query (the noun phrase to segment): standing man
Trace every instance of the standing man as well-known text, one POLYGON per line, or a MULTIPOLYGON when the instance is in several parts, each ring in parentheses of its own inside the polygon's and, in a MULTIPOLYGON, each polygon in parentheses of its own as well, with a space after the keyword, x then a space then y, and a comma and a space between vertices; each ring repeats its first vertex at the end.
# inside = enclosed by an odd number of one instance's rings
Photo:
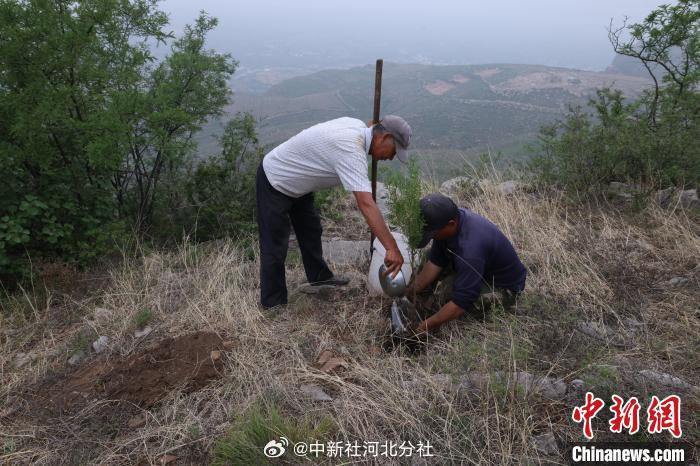
POLYGON ((291 222, 298 240, 307 279, 311 285, 346 285, 349 279, 334 276, 323 259, 321 237, 322 229, 319 215, 314 206, 314 191, 342 184, 346 191, 353 191, 358 206, 372 232, 386 249, 385 264, 390 273, 396 274, 404 263, 404 259, 372 196, 367 159, 369 153, 375 160, 392 160, 395 155, 404 163, 408 160, 407 149, 411 141, 412 131, 408 123, 399 116, 388 115, 377 124, 368 128, 361 120, 345 117, 318 124, 303 131, 277 147, 266 155, 258 169, 256 179, 257 214, 261 257, 260 279, 262 307, 267 308, 287 303, 285 266, 291 222))
POLYGON ((438 298, 439 311, 416 325, 413 330, 416 335, 436 328, 449 321, 459 317, 472 308, 482 294, 500 293, 503 307, 512 307, 518 294, 525 288, 526 270, 511 243, 498 227, 485 218, 466 209, 460 208, 448 197, 435 193, 421 199, 420 207, 424 220, 423 237, 419 245, 422 249, 432 238, 433 242, 427 261, 411 286, 407 289, 406 296, 410 298, 416 293, 421 293, 436 281, 445 267, 452 266, 454 275, 443 280, 444 294, 438 298))

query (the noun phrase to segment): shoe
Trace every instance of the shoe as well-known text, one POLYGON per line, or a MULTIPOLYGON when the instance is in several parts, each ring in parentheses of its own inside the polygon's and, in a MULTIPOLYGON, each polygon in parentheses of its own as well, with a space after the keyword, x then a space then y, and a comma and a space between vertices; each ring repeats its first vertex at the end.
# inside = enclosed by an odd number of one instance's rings
POLYGON ((334 276, 329 279, 316 282, 309 284, 314 287, 323 286, 343 286, 349 284, 350 279, 340 276, 334 276))

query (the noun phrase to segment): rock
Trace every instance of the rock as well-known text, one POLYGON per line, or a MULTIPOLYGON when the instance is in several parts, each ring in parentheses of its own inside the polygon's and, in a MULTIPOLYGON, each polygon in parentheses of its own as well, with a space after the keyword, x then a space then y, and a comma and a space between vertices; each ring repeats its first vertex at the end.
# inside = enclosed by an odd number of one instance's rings
POLYGON ((376 203, 380 211, 385 218, 389 212, 389 193, 387 188, 383 183, 377 182, 376 189, 376 203))
POLYGON ((671 286, 679 286, 684 284, 688 282, 689 280, 688 278, 682 277, 672 277, 667 283, 671 286))
POLYGON ((572 390, 579 391, 583 390, 584 385, 584 381, 580 379, 575 379, 571 381, 569 385, 572 390))
POLYGON ((222 343, 223 348, 227 351, 229 351, 233 349, 237 346, 237 342, 233 340, 227 340, 222 343))
POLYGON ((95 309, 94 314, 94 319, 99 322, 101 321, 102 322, 107 321, 111 319, 113 315, 112 311, 106 308, 99 307, 95 309))
POLYGON ((401 381, 401 385, 405 390, 414 391, 429 387, 436 388, 444 392, 452 392, 456 389, 460 388, 460 384, 454 385, 452 382, 450 376, 443 374, 436 374, 426 378, 407 380, 401 381))
POLYGON ((312 384, 305 384, 300 387, 301 392, 307 395, 314 400, 319 401, 331 401, 334 399, 322 390, 320 386, 312 384))
POLYGON ((13 406, 0 410, 0 419, 7 418, 8 418, 14 414, 18 411, 19 411, 19 407, 17 406, 13 406))
POLYGON ((555 436, 552 432, 544 433, 533 438, 533 443, 536 450, 546 455, 558 455, 559 451, 555 436))
POLYGON ((443 374, 436 374, 431 376, 429 380, 430 384, 438 388, 444 392, 449 392, 453 390, 453 384, 449 375, 443 374))
POLYGON ((580 332, 585 335, 607 343, 610 343, 616 345, 621 345, 623 342, 622 337, 615 332, 612 328, 600 322, 592 321, 587 322, 579 322, 575 328, 580 332))
POLYGON ((537 377, 527 372, 521 371, 513 374, 513 380, 527 393, 534 393, 546 398, 555 400, 565 398, 567 386, 564 381, 548 377, 537 377))
POLYGON ((535 390, 536 393, 545 398, 553 400, 559 400, 565 397, 567 389, 567 385, 564 381, 548 377, 544 377, 538 381, 535 390))
POLYGON ((68 364, 72 366, 76 366, 76 365, 80 364, 85 357, 85 353, 81 350, 73 354, 68 360, 68 364))
MULTIPOLYGON (((545 376, 539 377, 524 371, 514 372, 516 373, 505 374, 501 372, 496 372, 492 379, 500 383, 515 383, 521 390, 527 394, 533 393, 546 398, 556 400, 565 398, 567 389, 567 385, 564 381, 545 376)), ((476 372, 467 372, 460 380, 456 387, 458 389, 473 391, 483 391, 491 380, 487 374, 476 372)))
POLYGON ((210 354, 210 359, 211 357, 212 361, 216 361, 220 359, 221 359, 222 354, 221 351, 217 350, 213 350, 210 354))
POLYGON ((128 423, 128 427, 133 429, 142 427, 146 425, 148 417, 145 413, 141 413, 141 414, 135 416, 129 419, 128 423))
POLYGON ((19 369, 36 360, 37 356, 32 353, 25 353, 21 352, 16 354, 15 359, 14 357, 13 365, 15 369, 19 369))
POLYGON ((162 464, 169 464, 174 462, 177 460, 177 456, 173 455, 163 455, 159 460, 161 465, 162 464))
POLYGON ((343 266, 352 265, 359 265, 370 259, 369 250, 369 241, 330 240, 332 241, 323 241, 323 251, 325 260, 330 264, 343 266))
POLYGON ((601 323, 597 322, 579 322, 575 328, 580 332, 588 336, 595 338, 599 340, 606 340, 609 333, 611 333, 607 326, 601 323))
POLYGON ((666 208, 672 205, 675 188, 671 187, 665 189, 657 191, 655 194, 654 198, 657 204, 659 204, 662 208, 666 208))
POLYGON ((522 184, 514 180, 510 180, 501 183, 496 186, 496 191, 504 195, 511 195, 521 188, 522 184))
POLYGON ((140 338, 144 337, 148 335, 153 331, 152 327, 148 326, 147 326, 142 329, 139 329, 134 332, 134 337, 136 338, 140 338))
POLYGON ((685 190, 680 192, 679 201, 681 205, 685 208, 700 208, 700 200, 696 189, 685 190))
POLYGON ((631 199, 634 195, 639 193, 640 191, 639 187, 637 186, 619 182, 611 182, 607 189, 608 194, 612 195, 612 196, 624 199, 631 199))
POLYGON ((679 378, 666 373, 662 373, 651 370, 643 370, 638 373, 642 378, 644 380, 648 382, 670 388, 681 390, 690 390, 693 388, 691 385, 679 378))
POLYGON ((460 193, 460 191, 470 184, 470 178, 464 176, 460 176, 455 178, 450 179, 442 183, 438 191, 448 197, 454 196, 460 193))
POLYGON ((489 378, 487 374, 476 372, 468 372, 461 378, 458 384, 458 388, 464 389, 470 391, 480 391, 484 389, 487 385, 489 381, 489 378))
POLYGON ((92 347, 95 352, 95 353, 100 354, 104 352, 108 347, 110 341, 109 337, 105 336, 100 336, 96 341, 92 343, 92 347))

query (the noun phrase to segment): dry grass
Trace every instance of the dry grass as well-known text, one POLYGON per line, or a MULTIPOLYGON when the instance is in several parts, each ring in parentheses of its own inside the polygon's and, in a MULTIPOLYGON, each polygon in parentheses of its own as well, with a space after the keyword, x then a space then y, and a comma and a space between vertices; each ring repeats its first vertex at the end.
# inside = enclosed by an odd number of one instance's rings
MULTIPOLYGON (((344 441, 392 441, 431 442, 435 456, 428 464, 460 463, 471 464, 564 464, 564 457, 546 457, 533 446, 532 437, 552 430, 560 442, 581 438, 580 427, 570 421, 571 407, 581 402, 575 393, 557 402, 519 391, 511 379, 491 379, 479 393, 450 388, 465 372, 508 373, 524 370, 569 381, 580 377, 596 395, 606 398, 606 391, 644 399, 665 389, 646 385, 634 377, 638 370, 650 368, 677 376, 700 387, 699 267, 700 245, 698 219, 649 207, 638 215, 623 215, 603 206, 571 207, 562 197, 526 195, 505 196, 488 187, 464 194, 458 202, 490 218, 511 238, 530 272, 525 295, 515 314, 496 311, 483 320, 469 319, 451 324, 431 339, 422 354, 378 351, 387 327, 386 302, 364 293, 365 272, 350 268, 341 271, 353 278, 352 286, 326 300, 293 293, 289 307, 276 315, 258 310, 258 259, 226 240, 199 246, 186 242, 174 251, 148 254, 126 262, 112 273, 111 284, 104 292, 74 300, 49 294, 37 302, 30 292, 5 301, 0 326, 0 462, 52 464, 156 464, 165 453, 177 456, 180 465, 211 461, 216 443, 259 402, 273 405, 291 419, 304 417, 312 420, 333 419, 332 439, 344 441), (22 390, 52 373, 67 371, 65 362, 81 331, 111 337, 110 358, 130 354, 147 344, 133 338, 136 317, 147 308, 154 331, 146 341, 207 329, 235 342, 221 379, 195 394, 172 393, 147 414, 146 426, 131 430, 102 403, 87 402, 83 410, 59 420, 1 415, 21 403, 22 390), (621 344, 587 338, 573 328, 581 321, 599 321, 625 336, 621 344), (330 349, 347 361, 346 369, 328 375, 313 366, 320 352, 330 349), (318 384, 335 399, 331 402, 313 402, 299 391, 300 384, 318 384), (36 360, 19 370, 11 365, 19 351, 36 353, 36 360), (91 318, 96 306, 112 310, 112 317, 99 322, 91 318), (675 288, 665 282, 676 275, 690 280, 675 288), (59 323, 55 315, 73 316, 59 323)), ((685 393, 684 435, 691 443, 698 441, 698 395, 685 393)), ((299 264, 289 264, 287 280, 292 291, 304 280, 299 264)), ((605 437, 605 422, 598 420, 597 435, 605 437)))

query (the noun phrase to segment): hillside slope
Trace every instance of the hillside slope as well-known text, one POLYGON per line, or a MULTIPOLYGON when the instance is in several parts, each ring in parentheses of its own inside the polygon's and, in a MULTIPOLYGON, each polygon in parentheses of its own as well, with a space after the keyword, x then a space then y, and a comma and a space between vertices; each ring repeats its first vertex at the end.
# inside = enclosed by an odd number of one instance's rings
MULTIPOLYGON (((385 63, 383 77, 382 114, 395 113, 404 117, 413 125, 415 133, 414 144, 417 149, 468 149, 487 145, 499 146, 512 141, 531 138, 541 126, 561 115, 570 104, 585 104, 596 88, 608 85, 622 89, 628 95, 636 95, 650 83, 645 78, 533 65, 502 64, 459 66, 405 65, 385 63)), ((233 105, 228 108, 229 114, 238 111, 251 111, 260 121, 260 131, 264 141, 272 143, 282 141, 302 129, 320 121, 346 115, 368 120, 372 113, 374 82, 374 65, 341 70, 328 70, 289 79, 272 86, 263 94, 235 93, 233 105)))
MULTIPOLYGON (((652 205, 637 214, 624 214, 611 205, 571 206, 558 194, 521 193, 509 197, 484 185, 454 194, 459 204, 479 212, 498 224, 514 243, 529 272, 525 294, 514 312, 498 310, 452 323, 430 337, 424 349, 416 353, 386 345, 389 300, 369 296, 365 289, 367 263, 336 265, 335 270, 353 278, 350 287, 325 295, 304 295, 296 292, 305 275, 297 252, 291 250, 286 273, 292 301, 282 312, 264 313, 258 309, 258 261, 254 249, 224 241, 201 245, 183 244, 176 251, 152 252, 108 271, 100 282, 95 275, 68 274, 65 269, 43 289, 38 276, 35 290, 4 300, 0 323, 0 462, 15 464, 206 464, 266 464, 262 446, 282 435, 294 442, 393 442, 430 443, 433 456, 423 464, 519 464, 564 463, 564 444, 583 439, 581 427, 570 418, 588 390, 609 404, 611 395, 637 396, 645 410, 651 397, 676 393, 682 397, 682 444, 697 449, 700 423, 700 350, 700 223, 690 212, 662 210, 652 205), (89 344, 107 336, 97 355, 89 344)), ((593 422, 596 440, 631 441, 630 435, 609 433, 607 407, 593 422)), ((352 204, 341 198, 325 221, 336 218, 335 236, 348 227, 341 213, 352 204)), ((634 439, 669 440, 671 435, 639 433, 634 439)), ((288 464, 303 463, 290 449, 281 460, 288 464)), ((403 464, 407 458, 380 457, 382 463, 403 464)), ((339 458, 311 457, 314 463, 335 463, 339 458)))

